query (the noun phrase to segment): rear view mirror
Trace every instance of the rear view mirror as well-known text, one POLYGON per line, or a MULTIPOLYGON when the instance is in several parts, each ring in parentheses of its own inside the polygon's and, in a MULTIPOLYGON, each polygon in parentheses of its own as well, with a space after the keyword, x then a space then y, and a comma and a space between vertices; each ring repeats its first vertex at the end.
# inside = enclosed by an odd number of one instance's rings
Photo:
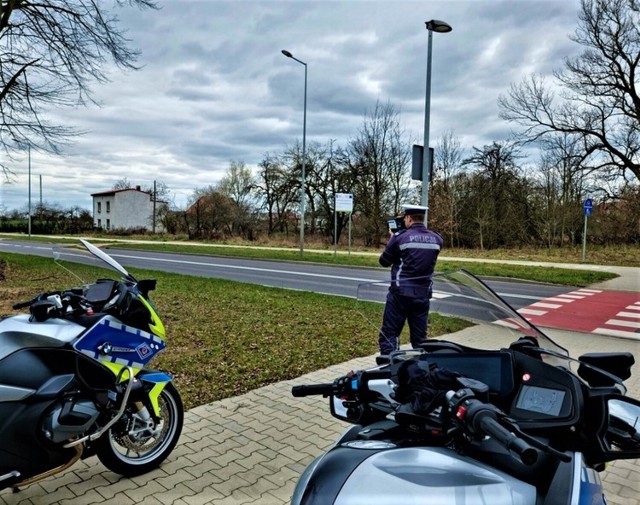
POLYGON ((593 387, 601 387, 614 385, 616 381, 612 378, 608 377, 601 373, 601 369, 609 373, 623 381, 627 379, 631 376, 631 368, 635 362, 633 354, 626 352, 613 352, 609 353, 588 353, 578 357, 581 364, 578 370, 578 375, 593 387), (598 370, 593 369, 589 365, 596 367, 598 370))
POLYGON ((332 416, 344 421, 350 422, 350 418, 348 414, 347 409, 344 405, 344 401, 337 397, 331 394, 330 401, 330 409, 332 416))
POLYGON ((137 286, 138 288, 145 298, 148 297, 148 293, 151 291, 156 289, 157 281, 154 279, 146 279, 138 282, 137 286))
POLYGON ((640 401, 627 397, 615 395, 607 400, 607 417, 603 434, 603 440, 605 449, 610 460, 617 459, 631 459, 640 457, 640 401))

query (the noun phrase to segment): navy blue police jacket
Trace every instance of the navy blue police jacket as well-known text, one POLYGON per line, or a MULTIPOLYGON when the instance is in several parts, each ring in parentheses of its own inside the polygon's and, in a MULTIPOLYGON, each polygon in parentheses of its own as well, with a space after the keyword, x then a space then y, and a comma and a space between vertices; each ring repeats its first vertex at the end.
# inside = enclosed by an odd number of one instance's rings
POLYGON ((439 253, 443 245, 443 239, 438 233, 427 229, 423 223, 414 223, 410 228, 397 232, 391 237, 379 259, 379 263, 384 267, 392 266, 390 290, 403 296, 419 298, 431 296, 431 279, 439 253))

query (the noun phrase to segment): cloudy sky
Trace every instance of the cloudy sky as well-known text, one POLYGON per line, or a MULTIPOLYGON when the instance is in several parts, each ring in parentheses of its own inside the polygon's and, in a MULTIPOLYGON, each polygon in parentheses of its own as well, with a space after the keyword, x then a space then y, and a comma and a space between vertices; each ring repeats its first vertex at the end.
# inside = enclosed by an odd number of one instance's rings
MULTIPOLYGON (((400 111, 403 128, 422 144, 428 38, 425 20, 442 19, 454 27, 451 33, 433 35, 430 145, 435 145, 445 131, 452 131, 465 149, 507 139, 511 126, 498 118, 497 97, 532 72, 548 76, 581 49, 569 38, 577 26, 578 0, 511 0, 382 1, 158 0, 161 11, 122 10, 119 15, 133 45, 141 50, 141 71, 126 73, 112 71, 110 84, 93 87, 101 107, 56 111, 50 117, 87 132, 57 158, 32 152, 32 200, 39 201, 41 175, 43 200, 54 205, 91 207, 91 193, 110 189, 115 182, 126 177, 133 185, 152 186, 154 180, 166 183, 177 206, 184 207, 195 188, 214 184, 223 176, 231 161, 242 161, 254 170, 267 152, 278 153, 302 137, 304 67, 281 54, 283 48, 308 64, 307 141, 324 143, 333 138, 341 146, 356 135, 366 113, 379 102, 389 102, 400 111)), ((3 182, 0 191, 0 210, 27 207, 27 158, 13 165, 16 175, 12 183, 3 182)))

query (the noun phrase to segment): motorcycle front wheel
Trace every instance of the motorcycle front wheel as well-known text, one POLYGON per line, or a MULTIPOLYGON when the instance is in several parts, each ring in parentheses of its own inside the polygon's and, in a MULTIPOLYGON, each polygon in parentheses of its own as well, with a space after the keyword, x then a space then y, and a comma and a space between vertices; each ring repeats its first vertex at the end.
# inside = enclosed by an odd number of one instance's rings
POLYGON ((121 419, 106 433, 96 441, 96 451, 99 459, 109 470, 127 477, 131 477, 143 474, 159 466, 167 457, 176 445, 182 430, 184 415, 183 405, 179 394, 173 385, 169 383, 160 394, 158 399, 160 413, 159 420, 152 419, 145 407, 139 403, 131 403, 127 408, 121 419))

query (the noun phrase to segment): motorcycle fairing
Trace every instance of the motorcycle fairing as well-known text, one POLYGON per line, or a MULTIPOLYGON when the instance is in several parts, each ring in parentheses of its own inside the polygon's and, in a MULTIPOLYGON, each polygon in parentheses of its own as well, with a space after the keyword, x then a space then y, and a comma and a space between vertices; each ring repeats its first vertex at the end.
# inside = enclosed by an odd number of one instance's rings
POLYGON ((489 496, 491 505, 530 505, 536 503, 536 488, 489 466, 474 461, 470 462, 459 456, 441 448, 415 448, 395 449, 377 452, 357 467, 342 487, 334 505, 352 505, 365 502, 370 505, 389 505, 398 503, 397 489, 402 489, 403 502, 417 505, 439 503, 457 503, 461 505, 485 505, 489 496))
POLYGON ((581 454, 577 452, 574 464, 575 471, 574 482, 579 482, 579 486, 574 486, 571 505, 606 505, 600 478, 598 474, 593 468, 587 467, 581 454))
POLYGON ((43 322, 30 321, 30 315, 22 314, 0 320, 0 360, 22 348, 41 347, 61 347, 72 342, 85 328, 68 320, 53 318, 43 322))
POLYGON ((138 377, 141 381, 153 384, 148 394, 149 399, 155 415, 159 417, 160 415, 159 398, 160 394, 165 387, 173 379, 168 374, 152 370, 143 370, 138 377))
POLYGON ((164 326, 153 305, 146 299, 141 295, 137 297, 149 312, 150 320, 148 323, 150 329, 152 333, 159 337, 160 339, 164 340, 166 336, 166 331, 164 326))
POLYGON ((341 489, 357 467, 375 452, 371 450, 355 450, 340 447, 336 447, 315 460, 305 471, 301 477, 295 489, 292 499, 292 505, 326 505, 335 504, 341 489))
POLYGON ((137 369, 141 369, 159 352, 165 348, 165 344, 162 339, 148 332, 124 324, 112 316, 107 315, 92 327, 73 344, 75 350, 103 363, 111 368, 110 364, 118 365, 117 369, 128 366, 137 369))
MULTIPOLYGON (((39 437, 33 437, 40 429, 42 417, 53 402, 52 400, 31 404, 24 402, 0 404, 0 437, 3 442, 0 448, 0 475, 15 471, 20 472, 21 478, 17 480, 41 473, 50 469, 68 462, 71 457, 72 450, 61 451, 59 447, 41 442, 39 437)), ((2 482, 2 487, 6 486, 9 482, 2 482)))
POLYGON ((34 389, 20 387, 3 384, 0 384, 0 403, 5 402, 13 402, 22 400, 36 392, 36 390, 34 389))

